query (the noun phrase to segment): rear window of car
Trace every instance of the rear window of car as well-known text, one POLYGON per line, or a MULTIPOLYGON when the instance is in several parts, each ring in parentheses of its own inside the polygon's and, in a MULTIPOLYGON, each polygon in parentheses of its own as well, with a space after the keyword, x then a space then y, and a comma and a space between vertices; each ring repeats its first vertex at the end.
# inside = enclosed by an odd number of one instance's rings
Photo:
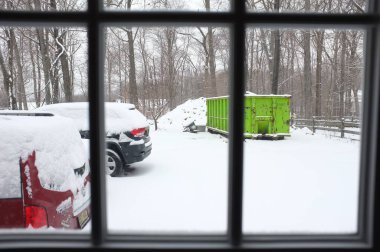
MULTIPOLYGON (((0 199, 4 199, 19 198, 21 197, 21 181, 20 170, 12 170, 11 167, 5 166, 1 166, 0 169, 0 199)), ((3 157, 0 152, 0 155, 1 161, 3 157)))
POLYGON ((86 161, 86 153, 78 131, 76 129, 72 120, 67 118, 57 116, 51 117, 20 116, 0 115, 0 133, 2 136, 2 141, 0 141, 0 179, 0 186, 1 198, 14 198, 21 197, 20 176, 20 159, 25 162, 35 150, 36 158, 35 164, 38 170, 38 175, 42 186, 46 189, 58 191, 77 190, 76 180, 77 180, 74 170, 84 165, 86 161))

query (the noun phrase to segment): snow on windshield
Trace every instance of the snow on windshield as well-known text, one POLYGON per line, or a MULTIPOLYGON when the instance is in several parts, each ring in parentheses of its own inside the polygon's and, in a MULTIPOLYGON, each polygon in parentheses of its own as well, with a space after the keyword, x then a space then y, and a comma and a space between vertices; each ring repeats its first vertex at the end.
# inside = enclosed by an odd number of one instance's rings
POLYGON ((83 166, 86 160, 85 150, 79 134, 72 120, 67 118, 56 116, 52 117, 16 116, 0 116, 0 132, 1 136, 0 147, 0 198, 14 198, 21 197, 19 159, 25 161, 32 152, 36 150, 36 163, 39 173, 39 177, 41 184, 44 188, 60 191, 72 190, 74 193, 79 185, 73 169, 83 166))
MULTIPOLYGON (((106 102, 105 105, 106 110, 105 114, 106 120, 106 129, 107 133, 119 133, 125 131, 129 131, 136 128, 146 127, 148 124, 145 116, 138 111, 133 104, 123 103, 111 103, 106 102)), ((74 119, 76 125, 78 130, 89 130, 89 103, 85 102, 77 103, 64 103, 48 105, 35 109, 35 111, 42 112, 48 112, 67 117, 74 119)))

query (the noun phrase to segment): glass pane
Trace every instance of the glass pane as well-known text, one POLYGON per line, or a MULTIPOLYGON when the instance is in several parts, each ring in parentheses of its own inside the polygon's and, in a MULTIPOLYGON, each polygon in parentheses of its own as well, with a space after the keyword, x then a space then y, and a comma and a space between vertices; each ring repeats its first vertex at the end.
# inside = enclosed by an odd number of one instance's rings
MULTIPOLYGON (((229 61, 229 29, 220 27, 125 27, 108 27, 106 38, 105 82, 107 146, 106 164, 107 176, 107 203, 108 225, 110 232, 147 233, 225 233, 227 224, 227 174, 228 146, 226 138, 206 132, 206 97, 228 95, 229 61)), ((224 110, 225 119, 228 111, 224 110)))
MULTIPOLYGON (((0 57, 1 75, 0 100, 0 129, 1 135, 0 150, 0 232, 8 233, 10 229, 25 230, 29 232, 53 232, 57 230, 82 230, 89 233, 90 227, 90 171, 87 139, 81 139, 82 132, 77 120, 72 119, 74 113, 67 112, 74 102, 87 101, 87 37, 86 29, 81 27, 64 28, 60 27, 0 27, 0 57)), ((88 113, 79 115, 84 124, 88 125, 88 113)))
POLYGON ((28 0, 11 1, 7 0, 0 0, 0 10, 29 11, 83 11, 87 10, 87 0, 32 0, 34 1, 28 0))
POLYGON ((214 12, 223 12, 230 11, 230 0, 194 0, 190 1, 182 0, 166 0, 162 1, 150 0, 104 0, 104 6, 106 10, 136 11, 192 11, 203 12, 207 11, 214 12))
POLYGON ((247 139, 244 146, 244 214, 243 229, 246 234, 355 234, 358 230, 359 165, 360 157, 360 124, 363 89, 364 56, 363 45, 365 34, 363 30, 281 30, 247 29, 246 81, 245 122, 245 132, 247 139))
POLYGON ((253 12, 294 12, 319 13, 323 13, 330 14, 334 13, 355 14, 362 14, 368 12, 368 0, 354 0, 356 1, 348 0, 292 0, 246 0, 246 7, 248 11, 253 12))

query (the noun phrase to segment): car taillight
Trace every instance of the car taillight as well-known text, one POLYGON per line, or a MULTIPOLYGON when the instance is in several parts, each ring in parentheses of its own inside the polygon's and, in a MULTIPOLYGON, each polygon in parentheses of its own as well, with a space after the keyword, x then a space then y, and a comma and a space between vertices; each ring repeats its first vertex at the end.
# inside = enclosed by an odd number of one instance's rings
POLYGON ((134 137, 139 137, 143 136, 145 132, 145 128, 139 128, 132 130, 131 133, 134 137))
POLYGON ((26 206, 25 209, 25 227, 29 227, 30 226, 34 228, 48 227, 47 220, 47 215, 45 209, 41 207, 33 206, 26 206))

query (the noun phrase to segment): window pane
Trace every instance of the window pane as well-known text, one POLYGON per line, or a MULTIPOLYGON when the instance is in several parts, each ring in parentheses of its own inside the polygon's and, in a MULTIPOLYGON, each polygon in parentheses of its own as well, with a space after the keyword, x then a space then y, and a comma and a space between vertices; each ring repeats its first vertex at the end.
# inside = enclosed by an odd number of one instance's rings
POLYGON ((360 158, 360 117, 362 105, 364 61, 363 42, 365 34, 363 30, 281 30, 247 29, 246 49, 247 47, 246 70, 245 133, 247 137, 244 147, 244 214, 243 229, 246 234, 287 234, 291 233, 312 234, 355 234, 358 230, 359 164, 360 158))
POLYGON ((368 12, 368 0, 357 0, 353 1, 349 0, 312 0, 263 0, 246 0, 246 6, 248 11, 253 12, 294 12, 321 13, 331 14, 333 13, 356 14, 362 14, 368 12))
POLYGON ((216 12, 223 12, 230 11, 230 0, 194 0, 190 1, 182 0, 167 0, 163 1, 147 0, 104 0, 104 6, 106 10, 111 10, 134 11, 194 11, 203 12, 207 11, 216 12))
POLYGON ((47 1, 43 0, 32 0, 34 1, 26 0, 14 1, 0 0, 0 10, 28 11, 83 11, 87 10, 87 0, 51 0, 47 1))
MULTIPOLYGON (((227 174, 228 146, 226 138, 206 132, 206 97, 228 95, 229 61, 229 30, 221 27, 120 27, 107 28, 106 46, 105 77, 107 147, 106 166, 107 174, 107 200, 108 228, 112 232, 147 233, 226 233, 227 217, 227 174)), ((227 103, 222 110, 216 110, 227 118, 227 103)))
MULTIPOLYGON (((66 111, 77 101, 87 101, 87 35, 84 27, 4 27, 0 28, 0 60, 2 84, 0 88, 0 130, 1 134, 0 149, 0 232, 7 232, 11 229, 27 230, 29 232, 53 232, 57 230, 82 230, 89 233, 90 227, 90 175, 89 158, 86 140, 82 138, 77 118, 71 118, 77 114, 66 111)), ((80 120, 88 126, 88 111, 80 115, 80 120)))

